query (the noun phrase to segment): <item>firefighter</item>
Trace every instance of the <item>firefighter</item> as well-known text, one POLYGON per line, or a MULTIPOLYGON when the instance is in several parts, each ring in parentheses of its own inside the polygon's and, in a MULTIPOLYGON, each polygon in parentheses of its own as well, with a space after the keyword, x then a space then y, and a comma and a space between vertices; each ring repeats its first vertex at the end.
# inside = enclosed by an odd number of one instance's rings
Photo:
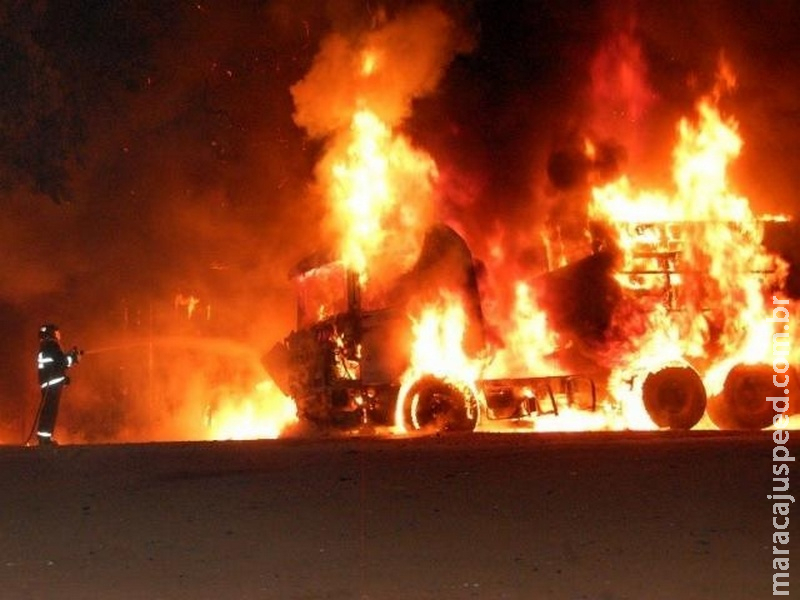
POLYGON ((61 336, 58 327, 53 324, 45 324, 39 328, 40 347, 37 358, 38 372, 38 378, 41 390, 41 401, 38 418, 37 431, 38 443, 43 446, 56 444, 53 435, 59 408, 60 399, 64 386, 69 384, 69 379, 65 371, 78 362, 81 352, 75 347, 65 353, 60 345, 61 336))

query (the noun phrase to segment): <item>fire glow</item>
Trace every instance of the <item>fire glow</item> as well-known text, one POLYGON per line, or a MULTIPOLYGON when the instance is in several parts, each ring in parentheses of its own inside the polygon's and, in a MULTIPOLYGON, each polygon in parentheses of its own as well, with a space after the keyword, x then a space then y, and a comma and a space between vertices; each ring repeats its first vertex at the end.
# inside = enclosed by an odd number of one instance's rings
POLYGON ((782 266, 778 258, 767 253, 762 246, 763 225, 754 215, 747 199, 732 191, 728 179, 728 168, 743 147, 735 119, 723 117, 715 103, 716 93, 697 102, 695 119, 682 118, 677 127, 678 142, 673 153, 674 193, 635 189, 626 176, 594 190, 589 217, 607 223, 615 230, 623 258, 618 279, 629 292, 645 298, 639 307, 650 305, 643 334, 636 339, 633 352, 620 356, 620 363, 611 378, 612 393, 628 406, 637 402, 630 383, 624 384, 638 368, 650 373, 664 365, 688 360, 702 366, 704 386, 710 395, 717 395, 734 365, 766 363, 771 347, 772 328, 765 303, 765 291, 770 286, 781 286, 782 266))
POLYGON ((207 413, 206 424, 209 439, 218 440, 241 439, 276 439, 291 425, 297 421, 295 406, 291 399, 282 394, 271 380, 267 379, 256 385, 251 393, 243 396, 233 393, 226 394, 217 402, 218 408, 207 413))
MULTIPOLYGON (((405 397, 410 387, 426 375, 432 375, 446 381, 452 381, 467 386, 475 398, 479 396, 476 384, 481 374, 483 366, 480 360, 470 359, 464 349, 464 343, 466 328, 466 315, 459 298, 443 293, 440 303, 427 305, 422 310, 419 318, 412 318, 412 328, 413 340, 410 366, 403 376, 399 397, 405 397)), ((402 409, 402 404, 398 403, 395 419, 395 428, 400 431, 405 431, 406 425, 402 409)))
MULTIPOLYGON (((443 213, 440 171, 431 154, 413 144, 402 128, 415 99, 434 89, 444 67, 457 51, 447 41, 452 25, 440 11, 428 7, 394 22, 382 23, 361 37, 329 36, 307 76, 292 87, 297 124, 323 143, 312 193, 326 208, 322 234, 331 242, 333 263, 308 265, 298 273, 298 329, 283 347, 296 368, 285 381, 267 379, 230 388, 210 378, 194 389, 204 408, 189 415, 203 439, 279 438, 304 416, 323 421, 338 410, 363 426, 389 389, 394 396, 388 430, 397 434, 434 427, 451 417, 454 430, 568 431, 716 427, 705 412, 707 396, 719 397, 736 366, 769 363, 773 331, 766 305, 766 290, 781 288, 786 267, 763 247, 764 226, 745 197, 733 191, 728 172, 744 146, 736 120, 719 110, 720 97, 733 83, 729 68, 723 69, 717 89, 697 101, 693 114, 677 122, 671 169, 673 189, 646 189, 627 173, 593 186, 586 196, 585 239, 601 224, 605 237, 591 252, 608 251, 619 258, 614 276, 621 289, 604 349, 574 348, 582 343, 555 329, 534 273, 523 273, 513 260, 513 242, 504 247, 502 234, 487 244, 492 268, 477 310, 463 289, 479 288, 472 253, 458 293, 426 279, 425 266, 419 268, 429 233, 443 213), (592 379, 590 404, 574 401, 576 383, 565 351, 592 356, 606 378, 596 387, 592 379), (402 344, 409 357, 387 385, 378 367, 363 361, 364 353, 402 344), (663 412, 673 411, 673 399, 693 402, 691 413, 663 423, 643 399, 652 387, 666 383, 667 392, 655 394, 663 412), (401 333, 390 338, 378 326, 396 306, 374 300, 404 298, 401 333), (476 321, 481 326, 481 347, 476 352, 471 335, 476 321), (489 396, 507 402, 506 412, 490 407, 489 396)), ((559 223, 547 223, 560 234, 555 241, 536 223, 529 239, 544 240, 548 274, 570 266, 559 223)), ((601 160, 602 145, 587 137, 582 146, 588 164, 601 160)), ((174 304, 191 319, 198 311, 198 299, 181 297, 174 304)), ((433 250, 436 260, 454 248, 439 241, 433 250)), ((480 245, 457 236, 458 224, 445 223, 466 246, 480 245)), ((459 260, 447 266, 467 263, 456 251, 459 260)))
POLYGON ((537 373, 541 374, 558 370, 558 365, 548 357, 559 347, 557 335, 550 329, 546 312, 539 306, 535 293, 529 284, 519 280, 514 287, 514 305, 507 333, 504 337, 505 345, 494 352, 491 363, 487 368, 487 374, 491 376, 504 376, 517 373, 537 373))
MULTIPOLYGON (((616 277, 624 295, 613 316, 615 330, 626 342, 604 350, 612 364, 605 390, 591 413, 573 404, 567 389, 557 389, 545 378, 570 375, 556 357, 562 342, 539 303, 535 288, 524 279, 508 278, 501 285, 510 286, 513 309, 499 332, 503 344, 486 346, 477 357, 466 352, 467 311, 462 297, 441 290, 407 315, 411 333, 409 366, 401 377, 394 417, 394 432, 423 429, 417 414, 436 422, 432 412, 453 391, 476 400, 481 415, 488 410, 481 384, 489 374, 501 385, 505 378, 529 378, 533 383, 518 390, 529 412, 516 420, 514 430, 563 431, 714 427, 704 416, 707 395, 718 397, 734 367, 768 362, 773 329, 767 318, 765 290, 782 284, 783 264, 763 249, 763 223, 752 212, 748 199, 733 191, 728 178, 729 167, 744 146, 735 119, 723 116, 717 105, 727 78, 715 92, 698 100, 694 116, 681 119, 677 125, 672 170, 674 191, 639 189, 627 174, 592 189, 587 213, 591 222, 604 224, 614 235, 610 242, 622 255, 616 277), (653 386, 689 386, 689 391, 670 391, 677 399, 690 400, 689 412, 664 423, 643 400, 653 386), (550 408, 542 412, 542 403, 549 395, 550 408)), ((318 171, 318 181, 328 204, 342 269, 357 276, 363 299, 386 291, 393 278, 409 270, 421 252, 423 231, 432 223, 435 208, 438 167, 431 157, 394 129, 399 124, 380 118, 386 111, 374 94, 357 94, 345 121, 347 126, 334 130, 318 171)), ((277 436, 283 425, 255 430, 252 425, 263 420, 248 401, 236 411, 219 411, 208 423, 216 436, 277 436)), ((366 84, 388 67, 386 52, 374 46, 359 55, 354 81, 366 84)), ((337 337, 339 355, 358 364, 361 350, 348 358, 345 338, 337 337)), ((663 389, 656 394, 662 413, 674 410, 673 399, 664 399, 663 389)), ((596 145, 587 138, 584 149, 589 161, 596 159, 596 145)), ((481 430, 504 430, 470 414, 481 430)), ((365 407, 372 392, 354 397, 357 404, 365 407)), ((290 422, 292 412, 279 409, 280 423, 290 422)), ((320 322, 337 314, 328 310, 318 315, 320 322)), ((361 377, 359 368, 348 379, 355 381, 361 377)))
MULTIPOLYGON (((507 385, 511 379, 537 381, 548 392, 506 392, 523 399, 526 411, 541 413, 541 401, 549 396, 552 414, 559 414, 559 427, 542 418, 538 429, 654 429, 658 427, 693 427, 704 413, 707 394, 718 396, 734 365, 760 363, 769 351, 772 330, 766 320, 764 293, 768 286, 781 285, 781 263, 762 248, 763 226, 750 209, 748 199, 732 191, 728 178, 729 166, 743 146, 735 119, 722 116, 717 104, 723 92, 734 84, 729 69, 722 69, 717 89, 697 102, 694 115, 678 121, 672 168, 674 191, 637 189, 628 175, 592 189, 588 210, 590 222, 605 224, 613 233, 612 245, 622 253, 617 279, 624 293, 613 317, 616 331, 627 343, 604 350, 612 365, 598 413, 585 420, 568 399, 571 383, 556 391, 546 377, 570 377, 556 358, 561 342, 527 279, 506 278, 498 284, 512 287, 511 293, 500 291, 496 296, 513 299, 511 313, 497 330, 502 343, 487 345, 479 358, 465 352, 466 308, 458 295, 441 294, 407 316, 411 325, 410 364, 402 378, 395 411, 395 427, 402 432, 416 416, 416 405, 409 408, 405 395, 425 395, 425 410, 432 411, 448 397, 450 384, 467 391, 466 396, 480 398, 482 378, 490 374, 497 386, 507 385), (642 400, 655 385, 661 412, 678 411, 673 403, 689 398, 690 412, 662 422, 642 400), (665 399, 661 387, 677 385, 670 377, 691 389, 672 393, 677 399, 665 399), (425 388, 425 377, 439 378, 440 383, 425 388)), ((374 42, 382 37, 376 33, 363 51, 352 51, 354 93, 349 104, 339 107, 336 122, 350 124, 333 130, 327 154, 320 163, 318 178, 327 199, 343 265, 358 276, 364 298, 413 266, 420 253, 422 235, 436 212, 437 167, 432 158, 395 131, 401 120, 384 120, 380 115, 401 113, 385 109, 384 99, 369 86, 391 63, 391 51, 374 42)), ((598 148, 587 138, 584 147, 588 161, 598 160, 598 148)), ((505 257, 503 248, 493 254, 505 257)))
POLYGON ((365 277, 380 255, 390 246, 393 253, 411 259, 419 254, 419 240, 408 232, 416 232, 417 224, 427 222, 421 208, 425 205, 408 199, 430 198, 432 181, 436 173, 435 165, 430 157, 412 147, 404 137, 397 135, 370 110, 364 109, 355 112, 342 154, 331 156, 329 193, 333 216, 337 221, 342 241, 341 256, 345 265, 365 277))

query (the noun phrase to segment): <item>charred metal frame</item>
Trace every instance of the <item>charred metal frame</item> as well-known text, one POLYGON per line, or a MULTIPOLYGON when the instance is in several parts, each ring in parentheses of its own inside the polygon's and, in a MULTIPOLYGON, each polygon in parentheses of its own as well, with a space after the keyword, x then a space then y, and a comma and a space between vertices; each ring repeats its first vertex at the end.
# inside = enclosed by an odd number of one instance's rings
MULTIPOLYGON (((635 235, 643 238, 648 231, 654 234, 648 238, 640 240, 629 252, 622 251, 624 256, 631 259, 632 264, 617 273, 631 278, 650 276, 662 276, 665 284, 658 291, 653 287, 633 288, 645 295, 660 291, 666 308, 671 311, 680 311, 679 292, 681 286, 679 280, 682 275, 691 272, 680 265, 687 232, 690 227, 717 226, 726 226, 741 230, 741 224, 731 221, 671 221, 627 222, 621 221, 624 225, 635 230, 635 235), (638 268, 636 263, 646 263, 638 268), (655 262, 656 267, 651 266, 650 262, 655 262)), ((755 276, 773 275, 778 269, 773 263, 769 269, 752 268, 749 273, 755 276)), ((758 221, 762 226, 764 221, 758 221)))
POLYGON ((589 385, 590 409, 593 413, 597 408, 597 393, 595 381, 589 376, 571 374, 567 375, 532 377, 479 380, 478 386, 485 396, 489 413, 487 417, 491 420, 503 420, 509 418, 522 418, 534 415, 559 414, 559 410, 555 395, 564 394, 568 408, 578 404, 579 393, 578 384, 583 381, 589 385), (549 401, 549 409, 545 410, 542 404, 544 397, 549 401), (509 417, 509 398, 511 398, 511 407, 513 411, 509 417), (558 386, 559 392, 554 391, 554 386, 558 386))

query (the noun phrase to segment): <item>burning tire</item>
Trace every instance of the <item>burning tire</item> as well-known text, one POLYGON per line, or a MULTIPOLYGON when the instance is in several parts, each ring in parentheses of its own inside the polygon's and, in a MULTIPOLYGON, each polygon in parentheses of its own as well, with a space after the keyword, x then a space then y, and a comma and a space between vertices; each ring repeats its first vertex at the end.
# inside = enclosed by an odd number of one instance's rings
MULTIPOLYGON (((775 386, 773 379, 774 371, 772 365, 747 365, 741 364, 732 368, 725 380, 722 393, 712 398, 709 403, 709 416, 716 425, 722 429, 732 429, 755 430, 771 426, 776 413, 771 402, 766 401, 767 397, 781 396, 783 389, 775 386)), ((787 372, 789 385, 785 388, 790 392, 786 397, 787 401, 798 394, 797 372, 791 367, 787 372)), ((792 410, 787 410, 787 415, 792 414, 792 410)))
POLYGON ((655 424, 663 428, 687 430, 692 428, 702 417, 705 411, 707 399, 705 388, 701 379, 695 370, 688 366, 674 366, 664 368, 647 376, 643 385, 643 402, 648 414, 655 424))
POLYGON ((433 376, 424 376, 414 383, 401 399, 403 419, 407 428, 413 431, 432 432, 455 432, 472 431, 476 428, 479 418, 479 406, 475 395, 466 385, 433 376))

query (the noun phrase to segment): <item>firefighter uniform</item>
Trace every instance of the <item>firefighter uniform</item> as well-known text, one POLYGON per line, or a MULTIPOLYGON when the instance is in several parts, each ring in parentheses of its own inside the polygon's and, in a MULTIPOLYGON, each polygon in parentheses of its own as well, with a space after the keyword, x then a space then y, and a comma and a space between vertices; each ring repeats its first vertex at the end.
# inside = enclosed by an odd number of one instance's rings
POLYGON ((69 383, 69 379, 66 374, 66 370, 78 362, 79 351, 75 348, 65 353, 60 344, 60 332, 56 325, 48 324, 42 326, 39 331, 40 346, 37 358, 38 374, 38 379, 41 391, 41 404, 37 427, 37 435, 40 446, 54 444, 53 433, 55 426, 63 387, 69 383))

